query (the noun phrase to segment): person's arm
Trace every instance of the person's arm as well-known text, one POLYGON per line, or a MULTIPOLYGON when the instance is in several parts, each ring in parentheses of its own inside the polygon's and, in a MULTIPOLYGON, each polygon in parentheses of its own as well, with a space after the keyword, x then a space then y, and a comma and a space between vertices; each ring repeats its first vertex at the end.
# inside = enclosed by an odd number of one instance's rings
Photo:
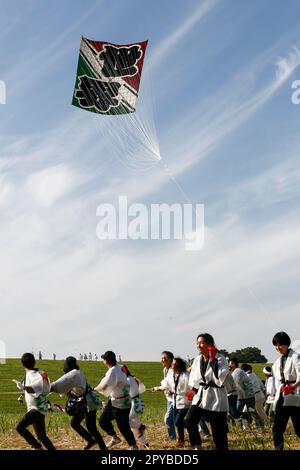
POLYGON ((116 377, 114 371, 115 370, 110 369, 106 375, 104 376, 100 382, 95 388, 93 389, 100 393, 106 395, 104 396, 109 396, 110 393, 112 388, 116 383, 116 377))
POLYGON ((74 377, 73 371, 72 371, 68 373, 67 373, 51 384, 51 391, 61 394, 65 394, 69 393, 76 384, 76 381, 74 377))

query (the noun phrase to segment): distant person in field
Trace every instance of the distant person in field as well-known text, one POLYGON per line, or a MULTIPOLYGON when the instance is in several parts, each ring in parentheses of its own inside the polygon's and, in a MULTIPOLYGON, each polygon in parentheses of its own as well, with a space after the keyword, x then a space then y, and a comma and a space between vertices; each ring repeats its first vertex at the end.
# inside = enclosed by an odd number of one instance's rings
POLYGON ((190 374, 189 383, 191 397, 193 394, 192 405, 185 418, 185 425, 189 432, 191 446, 195 449, 200 449, 202 443, 198 427, 199 420, 204 414, 205 420, 210 423, 213 439, 217 450, 228 450, 228 441, 227 437, 228 429, 227 420, 228 404, 227 393, 224 384, 229 373, 226 358, 218 352, 215 346, 214 339, 209 333, 202 333, 197 336, 197 346, 199 354, 194 360, 190 374))
POLYGON ((56 355, 57 354, 53 353, 53 358, 54 362, 56 359, 56 355))
POLYGON ((48 407, 48 403, 47 396, 50 392, 50 382, 46 372, 35 369, 35 359, 32 353, 24 353, 21 359, 21 362, 26 372, 24 381, 22 383, 16 380, 12 380, 20 390, 24 391, 27 408, 27 412, 20 422, 18 424, 16 428, 17 432, 22 436, 33 449, 40 450, 43 444, 47 450, 56 450, 53 444, 46 434, 45 423, 45 417, 48 407), (27 428, 32 425, 37 437, 37 440, 27 428))
POLYGON ((98 356, 95 352, 94 356, 94 360, 97 361, 98 361, 98 356))
POLYGON ((123 364, 122 368, 126 375, 130 386, 130 390, 129 391, 131 399, 131 408, 129 416, 129 421, 130 427, 135 437, 140 443, 146 447, 149 447, 149 444, 145 436, 145 425, 141 423, 141 419, 144 411, 144 403, 140 395, 141 393, 145 392, 146 388, 144 384, 137 378, 131 374, 127 366, 123 364))
POLYGON ((233 357, 229 359, 229 370, 230 370, 236 386, 238 395, 237 406, 237 416, 242 419, 242 424, 243 428, 247 428, 251 421, 251 412, 255 412, 255 400, 253 387, 251 382, 245 371, 239 368, 239 364, 236 358, 233 357), (244 408, 246 408, 248 412, 244 412, 244 408))
POLYGON ((283 332, 279 332, 275 334, 272 342, 280 356, 274 363, 272 369, 274 377, 275 387, 275 398, 273 407, 275 413, 272 431, 275 450, 282 450, 284 446, 284 433, 286 429, 289 418, 291 418, 296 435, 300 438, 300 356, 297 352, 290 348, 291 340, 287 333, 283 332))
POLYGON ((117 435, 113 426, 112 421, 115 420, 121 433, 127 442, 130 450, 138 450, 135 438, 130 427, 129 420, 129 416, 131 408, 130 386, 127 378, 121 366, 117 365, 116 356, 114 352, 110 351, 106 351, 101 357, 108 370, 105 376, 95 388, 95 390, 110 398, 104 409, 99 421, 100 426, 111 438, 107 445, 108 449, 120 443, 121 439, 117 435))
POLYGON ((177 431, 177 437, 176 446, 180 447, 184 446, 184 419, 191 405, 191 399, 187 393, 189 389, 189 379, 190 373, 186 367, 186 363, 181 357, 175 357, 172 362, 172 373, 168 373, 161 383, 161 388, 172 396, 173 404, 174 423, 177 431))
POLYGON ((106 450, 106 446, 97 428, 96 421, 97 408, 103 407, 99 398, 90 385, 88 384, 84 374, 80 369, 78 365, 75 357, 70 356, 66 358, 63 368, 64 375, 51 384, 51 391, 61 394, 66 394, 73 397, 81 397, 85 396, 87 407, 86 411, 81 414, 77 414, 71 418, 71 426, 87 443, 83 449, 84 450, 90 450, 94 445, 98 445, 101 450, 106 450), (81 424, 84 419, 87 430, 81 424))
MULTIPOLYGON (((176 440, 176 436, 174 420, 173 395, 167 390, 164 391, 167 402, 167 408, 166 413, 164 419, 167 429, 168 435, 169 440, 176 440)), ((169 351, 163 351, 161 354, 161 362, 163 366, 163 378, 166 378, 168 374, 172 374, 172 364, 174 357, 173 353, 169 351)), ((153 392, 154 391, 162 390, 161 386, 157 386, 152 388, 153 392)))
POLYGON ((273 407, 275 396, 275 388, 274 377, 272 373, 272 369, 270 366, 266 366, 263 370, 264 375, 265 379, 265 391, 266 397, 265 410, 266 414, 270 419, 271 422, 273 422, 274 416, 274 412, 273 407))
POLYGON ((250 364, 245 364, 245 363, 241 365, 241 369, 245 371, 252 384, 255 400, 255 410, 257 414, 256 423, 259 427, 263 426, 268 419, 268 417, 265 412, 264 407, 265 399, 264 386, 262 382, 255 373, 254 373, 250 364))
POLYGON ((38 356, 39 360, 42 360, 42 353, 43 352, 39 351, 38 356))

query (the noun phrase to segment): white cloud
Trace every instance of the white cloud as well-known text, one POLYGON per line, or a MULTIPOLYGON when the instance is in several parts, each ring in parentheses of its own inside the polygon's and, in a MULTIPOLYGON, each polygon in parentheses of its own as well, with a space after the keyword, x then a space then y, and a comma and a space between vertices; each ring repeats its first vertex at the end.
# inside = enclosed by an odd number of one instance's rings
POLYGON ((76 186, 76 176, 70 172, 66 165, 62 164, 57 166, 48 168, 29 176, 26 185, 26 189, 33 197, 36 202, 41 206, 48 207, 67 194, 76 186))

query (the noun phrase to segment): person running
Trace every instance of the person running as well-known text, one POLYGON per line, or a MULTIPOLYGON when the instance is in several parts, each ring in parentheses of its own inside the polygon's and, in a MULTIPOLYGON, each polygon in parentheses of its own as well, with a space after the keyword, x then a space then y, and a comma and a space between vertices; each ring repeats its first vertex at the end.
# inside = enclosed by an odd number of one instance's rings
POLYGON ((245 372, 237 366, 239 366, 237 359, 233 357, 229 359, 229 370, 230 370, 236 386, 238 395, 237 406, 237 413, 238 419, 241 423, 243 428, 246 429, 252 421, 251 413, 255 413, 255 399, 254 394, 253 387, 249 378, 245 372), (245 412, 244 410, 248 410, 245 412))
POLYGON ((259 427, 263 427, 268 418, 265 412, 264 408, 264 404, 266 399, 264 391, 264 386, 262 382, 255 373, 254 373, 250 364, 245 364, 245 363, 241 365, 241 369, 245 371, 252 385, 255 399, 255 410, 257 415, 255 416, 256 420, 256 425, 259 427))
POLYGON ((238 395, 237 388, 231 373, 229 373, 226 378, 224 385, 225 389, 226 389, 229 407, 228 421, 232 423, 233 424, 235 424, 235 421, 238 417, 237 407, 238 395))
POLYGON ((283 332, 277 332, 273 338, 272 342, 280 356, 274 363, 272 369, 274 377, 275 387, 275 396, 273 408, 275 415, 272 429, 274 445, 275 449, 279 450, 283 450, 284 444, 284 433, 286 429, 289 418, 291 418, 296 435, 300 438, 300 356, 297 352, 290 348, 291 340, 287 333, 283 332))
POLYGON ((144 408, 144 403, 140 396, 141 393, 145 392, 146 388, 144 384, 137 378, 132 375, 126 365, 122 365, 122 369, 126 375, 129 382, 130 387, 131 407, 129 417, 129 421, 130 427, 136 439, 143 445, 149 449, 149 444, 145 436, 145 430, 146 426, 140 422, 143 414, 144 408))
POLYGON ((56 450, 53 444, 46 434, 45 423, 45 417, 48 407, 48 403, 47 396, 50 392, 50 382, 46 372, 35 369, 35 359, 32 353, 24 353, 21 358, 21 362, 26 372, 25 378, 23 382, 13 379, 13 381, 20 390, 24 391, 27 408, 27 412, 25 415, 17 425, 16 430, 26 441, 33 449, 38 450, 42 449, 42 443, 47 450, 56 450), (27 428, 31 425, 33 426, 37 439, 33 435, 27 428))
MULTIPOLYGON (((174 420, 173 399, 172 395, 168 390, 164 391, 167 402, 167 406, 166 413, 164 419, 165 424, 167 428, 168 437, 170 441, 176 440, 176 436, 174 420)), ((161 362, 163 366, 163 378, 166 378, 169 373, 172 374, 172 367, 171 367, 174 356, 172 352, 168 351, 163 351, 161 354, 161 362)), ((152 387, 152 391, 157 391, 162 390, 161 386, 152 387)))
POLYGON ((186 395, 189 388, 189 380, 190 372, 186 368, 186 363, 181 357, 175 357, 172 362, 172 373, 168 373, 166 377, 162 380, 161 385, 162 390, 167 391, 172 396, 173 404, 174 422, 177 432, 177 438, 176 445, 180 447, 184 446, 184 419, 191 405, 191 400, 186 395))
POLYGON ((228 450, 228 441, 227 437, 228 429, 227 420, 228 404, 227 393, 224 384, 227 376, 229 372, 226 358, 217 351, 213 337, 207 333, 197 335, 197 347, 200 354, 194 359, 190 375, 189 385, 194 393, 192 404, 185 418, 185 424, 188 430, 192 447, 196 449, 201 448, 201 438, 199 433, 198 424, 201 416, 205 414, 205 419, 210 423, 214 442, 217 450, 228 450))
POLYGON ((265 379, 265 391, 266 395, 265 410, 266 414, 270 420, 272 423, 274 419, 274 412, 273 407, 275 396, 275 390, 274 377, 272 373, 272 369, 270 366, 266 366, 263 370, 264 375, 265 379))
POLYGON ((131 398, 129 393, 130 387, 129 383, 125 374, 122 370, 121 366, 117 365, 116 356, 114 352, 110 351, 106 351, 101 357, 108 370, 105 376, 95 388, 99 392, 110 398, 104 409, 99 421, 100 427, 112 438, 107 445, 108 449, 122 442, 121 440, 117 435, 112 424, 112 420, 116 420, 117 425, 121 433, 127 442, 130 450, 138 450, 136 443, 136 441, 129 424, 129 417, 131 406, 131 398))
POLYGON ((106 446, 102 437, 97 428, 96 419, 97 409, 102 407, 102 403, 86 380, 84 373, 80 370, 75 357, 70 356, 65 359, 63 370, 65 374, 57 380, 51 384, 51 391, 61 394, 66 394, 72 398, 77 397, 86 400, 86 408, 75 414, 71 419, 71 426, 87 443, 83 449, 84 450, 88 450, 97 444, 101 450, 106 450, 106 446), (81 424, 84 419, 87 430, 81 424))

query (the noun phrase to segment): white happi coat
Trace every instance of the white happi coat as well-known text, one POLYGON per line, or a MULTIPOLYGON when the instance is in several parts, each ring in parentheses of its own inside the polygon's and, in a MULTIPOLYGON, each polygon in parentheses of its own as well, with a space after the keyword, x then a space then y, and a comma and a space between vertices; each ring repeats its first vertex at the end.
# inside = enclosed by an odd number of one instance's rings
POLYGON ((126 409, 131 407, 131 398, 129 392, 130 388, 130 384, 125 374, 122 370, 121 366, 117 365, 109 368, 105 375, 100 382, 95 388, 96 391, 103 394, 111 399, 111 403, 113 407, 121 409, 126 409))
POLYGON ((175 381, 178 376, 171 370, 167 375, 161 382, 161 386, 162 390, 169 392, 170 396, 172 396, 172 400, 174 408, 179 409, 187 408, 191 406, 191 401, 186 399, 186 393, 189 388, 189 380, 190 372, 187 371, 180 373, 176 389, 176 395, 175 392, 175 381))
POLYGON ((33 370, 27 370, 25 378, 24 386, 30 387, 35 391, 32 393, 30 393, 25 390, 25 400, 27 407, 27 411, 36 410, 43 414, 46 414, 48 407, 48 403, 47 396, 50 392, 50 382, 47 373, 43 371, 39 371, 37 368, 33 370))
MULTIPOLYGON (((284 375, 285 381, 292 385, 300 380, 300 355, 296 352, 290 348, 285 364, 284 369, 284 375)), ((274 378, 275 388, 275 399, 273 405, 274 410, 280 395, 280 390, 282 386, 280 368, 281 360, 280 356, 274 363, 272 367, 273 374, 274 378)), ((282 406, 295 406, 300 407, 300 387, 298 387, 293 394, 283 395, 284 401, 282 406)))
POLYGON ((200 362, 203 357, 201 354, 195 358, 190 372, 189 385, 192 388, 197 388, 198 392, 193 399, 192 404, 206 410, 218 412, 228 412, 228 403, 227 392, 224 386, 226 378, 229 372, 226 358, 217 352, 216 359, 217 361, 218 377, 216 377, 209 360, 204 376, 206 385, 205 387, 200 368, 200 362), (218 386, 217 387, 209 386, 209 382, 218 386))
POLYGON ((269 404, 273 404, 275 396, 275 383, 273 375, 267 378, 266 379, 265 385, 266 393, 266 403, 269 404))
POLYGON ((262 382, 257 376, 254 372, 249 372, 247 371, 246 373, 252 385, 255 398, 255 400, 256 402, 265 400, 264 387, 262 382))
POLYGON ((133 418, 139 417, 139 419, 142 415, 144 410, 144 403, 141 397, 140 398, 140 393, 141 393, 145 392, 146 388, 144 384, 138 379, 136 377, 130 376, 127 378, 129 383, 130 387, 129 393, 131 398, 131 404, 130 417, 135 417, 133 418))
POLYGON ((84 373, 79 369, 73 369, 67 373, 51 384, 51 390, 57 393, 62 394, 68 394, 70 393, 78 397, 85 395, 88 409, 88 411, 92 411, 99 408, 102 408, 102 403, 100 399, 97 395, 92 389, 87 382, 84 373), (89 390, 87 394, 85 393, 89 390))

